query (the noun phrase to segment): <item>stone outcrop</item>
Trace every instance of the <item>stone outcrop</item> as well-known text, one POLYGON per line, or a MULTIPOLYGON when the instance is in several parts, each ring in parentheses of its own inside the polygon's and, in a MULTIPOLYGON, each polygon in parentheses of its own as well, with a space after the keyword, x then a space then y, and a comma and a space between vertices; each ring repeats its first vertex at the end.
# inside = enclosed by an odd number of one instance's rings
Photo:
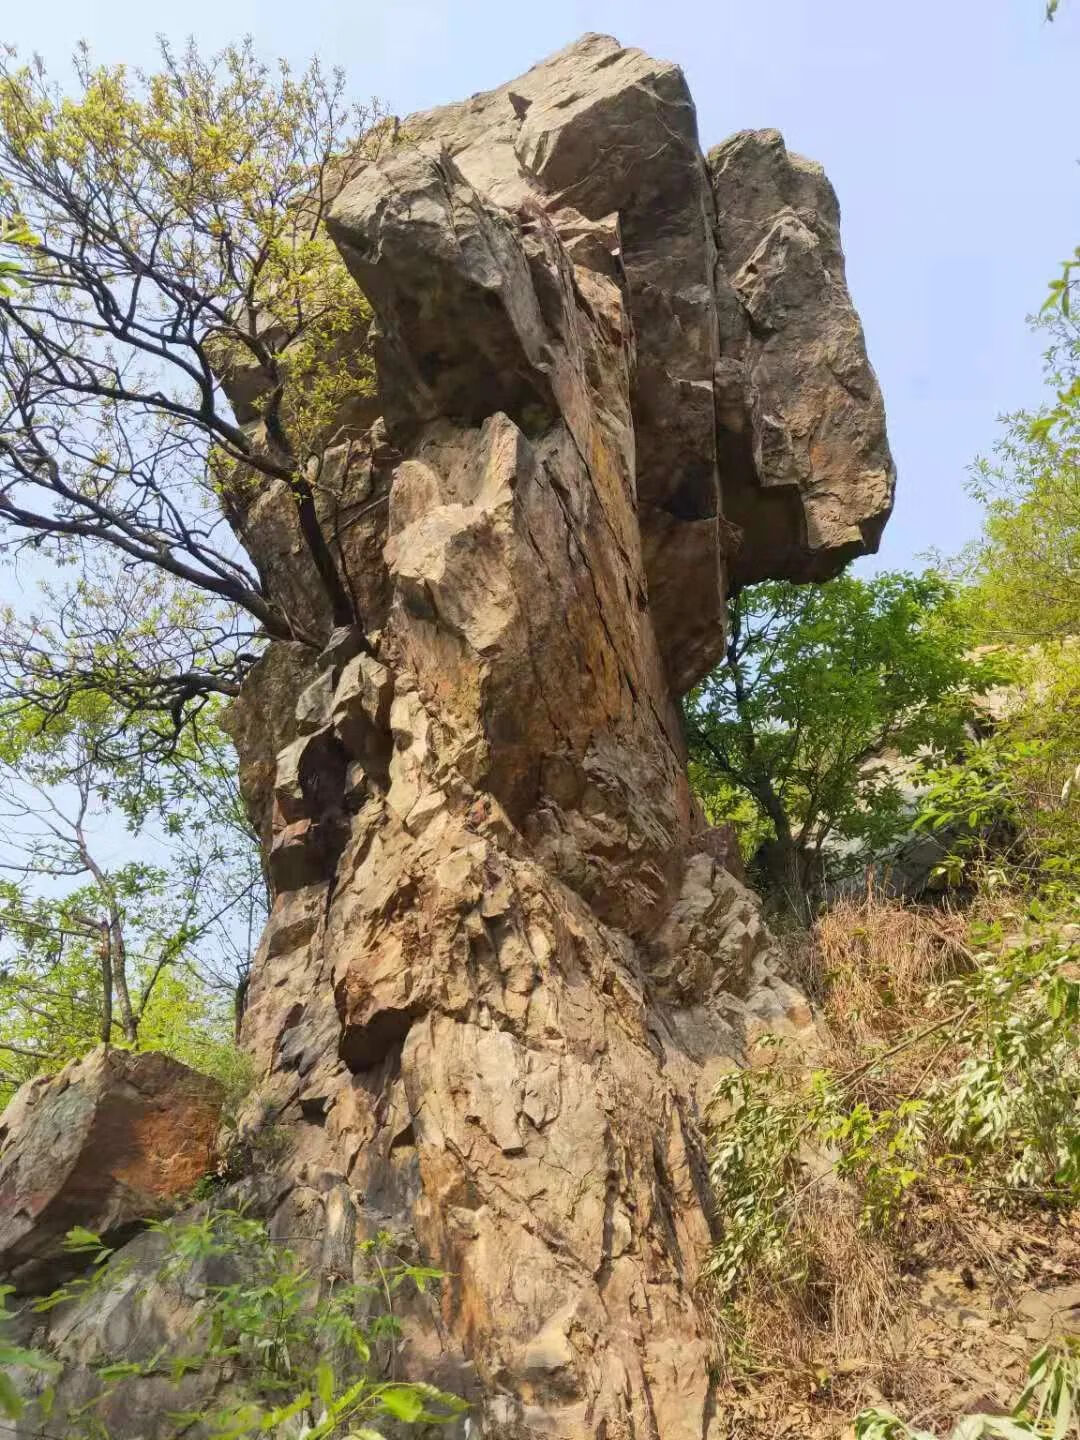
POLYGON ((113 1242, 144 1220, 163 1213, 208 1171, 224 1098, 218 1083, 161 1054, 133 1054, 101 1047, 55 1074, 30 1080, 18 1091, 0 1117, 0 1277, 22 1286, 44 1283, 63 1266, 63 1240, 71 1227, 82 1226, 113 1242))
POLYGON ((334 631, 281 494, 260 496, 240 530, 268 584, 326 636, 324 651, 274 644, 248 677, 231 719, 250 811, 264 834, 275 901, 253 968, 242 1035, 262 1078, 241 1133, 271 1117, 290 1144, 278 1167, 272 1223, 361 1238, 387 1228, 445 1274, 437 1323, 406 1349, 406 1364, 470 1395, 474 1436, 695 1440, 724 1433, 711 1396, 709 1325, 697 1282, 716 1225, 703 1164, 700 1110, 721 1071, 748 1062, 763 1029, 813 1041, 814 1023, 747 888, 725 864, 731 837, 708 830, 689 790, 678 698, 719 656, 729 585, 765 574, 820 577, 876 543, 893 495, 881 402, 844 283, 835 200, 819 169, 788 154, 773 131, 741 136, 704 158, 681 71, 590 35, 501 89, 402 121, 396 143, 350 177, 334 204, 329 231, 375 312, 380 419, 342 454, 333 499, 356 516, 334 553, 358 609, 357 625, 334 631))
MULTIPOLYGON (((675 691, 682 691, 717 660, 727 583, 782 575, 794 579, 824 579, 857 554, 874 549, 891 508, 894 477, 880 396, 846 287, 836 198, 820 167, 787 152, 777 131, 745 132, 701 157, 693 105, 680 69, 592 34, 500 89, 403 121, 399 165, 447 162, 465 186, 507 215, 526 213, 549 223, 574 269, 616 278, 623 296, 634 419, 634 489, 654 627, 675 691)), ((418 404, 428 417, 454 405, 453 385, 470 393, 472 406, 512 409, 477 374, 471 358, 447 375, 434 332, 412 351, 420 367, 438 371, 442 393, 420 401, 402 396, 388 356, 401 357, 400 337, 372 293, 384 334, 380 365, 388 421, 397 403, 418 404)), ((420 245, 432 217, 426 213, 414 229, 407 221, 395 241, 420 245)), ((371 180, 361 177, 342 200, 341 221, 371 180)), ((526 387, 537 382, 535 359, 525 357, 526 387)), ((439 327, 453 328, 453 311, 440 307, 439 327)), ((407 218, 406 184, 399 187, 399 214, 407 218)), ((431 315, 430 301, 414 317, 423 326, 431 315)), ((444 203, 423 185, 424 205, 444 203)))
MULTIPOLYGON (((857 555, 875 550, 892 502, 894 478, 879 388, 867 359, 860 324, 847 292, 836 196, 820 165, 788 152, 777 130, 740 133, 708 153, 707 164, 715 200, 719 260, 746 317, 747 335, 740 351, 736 394, 740 386, 753 464, 721 467, 724 513, 745 537, 732 560, 732 579, 740 584, 768 578, 824 580, 857 555)), ((724 411, 731 373, 726 363, 717 374, 718 415, 724 411)))

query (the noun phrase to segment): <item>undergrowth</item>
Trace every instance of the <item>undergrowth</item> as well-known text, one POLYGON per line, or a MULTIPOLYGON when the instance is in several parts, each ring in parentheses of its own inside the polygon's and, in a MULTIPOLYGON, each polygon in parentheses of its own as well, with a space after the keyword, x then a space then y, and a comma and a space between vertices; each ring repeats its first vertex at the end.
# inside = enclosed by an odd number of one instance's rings
MULTIPOLYGON (((108 1440, 110 1407, 128 1386, 153 1378, 177 1389, 173 1434, 183 1436, 196 1427, 205 1440, 253 1440, 257 1437, 302 1437, 306 1440, 382 1440, 381 1424, 426 1426, 448 1422, 467 1408, 464 1402, 430 1384, 396 1378, 393 1365, 401 1326, 394 1312, 394 1298, 408 1286, 422 1292, 440 1278, 438 1271, 401 1262, 390 1256, 388 1235, 360 1245, 369 1274, 357 1284, 314 1273, 294 1251, 272 1237, 264 1223, 237 1210, 218 1208, 197 1219, 156 1224, 166 1243, 154 1284, 190 1286, 192 1276, 214 1274, 232 1276, 223 1283, 201 1282, 187 1337, 140 1360, 104 1354, 93 1363, 95 1394, 57 1419, 55 1379, 62 1369, 57 1356, 8 1341, 4 1334, 15 1317, 3 1306, 11 1287, 0 1293, 0 1416, 32 1422, 41 1434, 53 1434, 61 1424, 66 1437, 108 1440), (181 1405, 181 1382, 193 1374, 205 1379, 207 1401, 195 1411, 181 1405)), ((121 1286, 127 1273, 123 1256, 116 1257, 94 1234, 77 1228, 68 1235, 67 1250, 86 1259, 89 1269, 49 1295, 32 1302, 29 1309, 40 1314, 121 1286)))
MULTIPOLYGON (((1031 1361, 1027 1381, 1009 1414, 972 1413, 962 1418, 952 1430, 949 1440, 981 1440, 999 1436, 1003 1440, 1030 1440, 1034 1437, 1047 1437, 1051 1440, 1065 1440, 1066 1436, 1080 1437, 1080 1344, 1073 1338, 1042 1347, 1031 1361)), ((886 1409, 874 1408, 859 1413, 854 1426, 856 1440, 937 1440, 933 1432, 913 1427, 886 1409)))
MULTIPOLYGON (((937 1403, 950 1389, 919 1357, 936 1354, 944 1372, 960 1340, 921 1297, 949 1275, 983 1308, 947 1302, 987 1330, 984 1363, 999 1370, 983 1388, 1004 1400, 995 1334, 1016 1341, 1011 1318, 1018 1289, 1078 1278, 1072 1242, 1080 1190, 1080 779, 1077 764, 1080 664, 1074 645, 1028 654, 1006 705, 960 755, 925 775, 919 825, 945 838, 950 851, 937 876, 946 893, 933 904, 906 904, 874 892, 834 900, 807 931, 784 936, 793 971, 822 1018, 822 1044, 812 1060, 777 1043, 758 1051, 753 1068, 724 1077, 710 1111, 710 1168, 721 1232, 704 1276, 718 1340, 718 1377, 741 1393, 778 1391, 764 1433, 783 1434, 798 1375, 840 1429, 848 1394, 876 1399, 856 1427, 863 1440, 943 1434, 952 1421, 937 1403), (1071 1259, 1033 1262, 1034 1251, 1053 1257, 1059 1243, 1071 1259), (911 1423, 890 1414, 885 1397, 899 1400, 911 1423)), ((1037 1354, 1029 1383, 1010 1414, 967 1416, 953 1434, 959 1437, 1080 1434, 1075 1402, 1080 1353, 1066 1338, 1037 1354)))
POLYGON ((935 1228, 955 1253, 983 1245, 977 1215, 991 1215, 1004 1227, 1028 1214, 1070 1209, 1080 1198, 1080 1059, 1076 1043, 1080 1004, 1080 936, 1061 924, 970 923, 946 911, 910 908, 872 895, 840 902, 819 921, 801 964, 819 992, 827 1041, 815 1069, 774 1041, 753 1068, 726 1075, 715 1093, 711 1114, 710 1172, 723 1229, 705 1272, 727 1377, 801 1366, 822 1378, 844 1362, 904 1389, 890 1335, 903 1304, 902 1279, 911 1255, 935 1228))

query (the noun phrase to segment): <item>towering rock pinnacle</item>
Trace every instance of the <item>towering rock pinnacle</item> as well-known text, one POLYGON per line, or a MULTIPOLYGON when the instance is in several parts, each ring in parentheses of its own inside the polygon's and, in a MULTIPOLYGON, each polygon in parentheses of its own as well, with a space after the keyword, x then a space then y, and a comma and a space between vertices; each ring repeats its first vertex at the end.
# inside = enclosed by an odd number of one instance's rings
MULTIPOLYGON (((249 802, 263 829, 276 899, 254 966, 242 1037, 260 1067, 259 1105, 292 1140, 278 1177, 274 1223, 339 1257, 385 1228, 446 1273, 436 1314, 416 1316, 403 1360, 409 1372, 467 1392, 474 1436, 697 1440, 722 1432, 710 1396, 708 1326, 697 1285, 714 1227, 698 1118, 718 1074, 745 1059, 763 1028, 809 1038, 814 1026, 748 891, 723 864, 725 838, 706 828, 689 791, 677 700, 720 656, 728 587, 768 575, 821 579, 878 543, 894 484, 881 400, 844 282, 836 200, 820 168, 788 153, 775 131, 743 133, 703 157, 682 72, 591 34, 500 89, 403 121, 397 141, 344 185, 330 217, 331 236, 376 313, 380 420, 330 452, 348 523, 338 527, 336 556, 364 626, 333 632, 322 655, 277 642, 250 675, 231 719, 249 802)), ((272 591, 328 629, 326 601, 288 534, 287 507, 269 491, 247 517, 243 536, 272 591)))

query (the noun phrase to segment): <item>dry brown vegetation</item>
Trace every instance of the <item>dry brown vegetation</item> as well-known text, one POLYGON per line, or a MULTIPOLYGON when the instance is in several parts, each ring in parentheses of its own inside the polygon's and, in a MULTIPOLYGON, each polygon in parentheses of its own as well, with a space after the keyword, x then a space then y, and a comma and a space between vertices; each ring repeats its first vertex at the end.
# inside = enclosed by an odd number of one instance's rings
MULTIPOLYGON (((802 1152, 803 1175, 789 1206, 790 1274, 750 1273, 734 1302, 714 1307, 721 1400, 729 1437, 833 1436, 849 1432, 852 1418, 863 1407, 883 1404, 923 1427, 945 1431, 966 1411, 1006 1410, 1023 1382, 1027 1361, 1043 1339, 1080 1319, 1080 1217, 1047 1207, 995 1208, 946 1166, 922 1176, 906 1196, 896 1223, 877 1236, 861 1225, 856 1188, 836 1179, 830 1154, 802 1152)), ((793 967, 819 1006, 826 1037, 819 1063, 835 1075, 851 1077, 850 1095, 879 1110, 919 1094, 927 1078, 954 1064, 948 998, 939 987, 978 962, 966 942, 970 917, 944 908, 905 905, 873 893, 835 903, 809 933, 787 939, 793 967)))

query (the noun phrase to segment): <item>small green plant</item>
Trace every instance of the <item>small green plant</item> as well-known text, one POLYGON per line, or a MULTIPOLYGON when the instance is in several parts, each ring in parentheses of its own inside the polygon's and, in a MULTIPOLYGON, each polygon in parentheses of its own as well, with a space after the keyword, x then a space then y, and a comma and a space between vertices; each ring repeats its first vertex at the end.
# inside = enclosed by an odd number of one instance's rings
MULTIPOLYGON (((0 1284, 0 1417, 17 1421, 24 1413, 25 1403, 14 1378, 21 1372, 54 1376, 60 1368, 56 1362, 38 1351, 15 1344, 7 1333, 14 1316, 7 1304, 8 1297, 13 1293, 14 1286, 0 1284)), ((50 1412, 53 1396, 52 1385, 47 1385, 36 1398, 38 1412, 44 1420, 50 1412)))
MULTIPOLYGON (((175 1385, 192 1372, 209 1377, 215 1401, 197 1413, 178 1410, 174 1417, 178 1436, 198 1422, 208 1440, 253 1440, 257 1437, 303 1435, 305 1440, 381 1440, 379 1422, 428 1425, 448 1422, 467 1408, 462 1400, 426 1383, 397 1379, 393 1367, 401 1326, 394 1312, 395 1297, 408 1286, 422 1292, 440 1277, 438 1270, 403 1263, 390 1255, 390 1237, 382 1234, 361 1247, 371 1261, 371 1277, 359 1283, 313 1273, 294 1251, 271 1236, 265 1223, 236 1210, 220 1209, 194 1220, 161 1222, 153 1227, 167 1240, 158 1279, 161 1284, 195 1275, 210 1261, 237 1275, 230 1283, 207 1284, 192 1327, 190 1349, 165 1348, 141 1362, 122 1355, 103 1357, 95 1367, 101 1391, 68 1419, 69 1434, 107 1437, 103 1414, 119 1389, 149 1377, 163 1377, 175 1385), (379 1356, 388 1357, 388 1375, 380 1374, 379 1356)), ((95 1272, 33 1305, 38 1312, 85 1295, 87 1284, 110 1285, 110 1253, 90 1231, 71 1233, 68 1249, 93 1258, 95 1272)), ((7 1369, 59 1370, 51 1357, 13 1348, 0 1350, 0 1410, 16 1415, 25 1407, 7 1369)), ((53 1401, 51 1386, 33 1401, 38 1419, 45 1420, 53 1401)))
MULTIPOLYGON (((974 1414, 964 1416, 951 1431, 950 1440, 981 1440, 985 1437, 999 1437, 1003 1440, 1064 1440, 1068 1436, 1080 1438, 1080 1342, 1073 1336, 1041 1348, 1030 1363, 1028 1380, 1013 1409, 1008 1415, 974 1414)), ((889 1411, 882 1409, 869 1409, 860 1413, 854 1422, 856 1440, 939 1440, 934 1433, 911 1426, 889 1411)))
POLYGON ((1026 1196, 1072 1204, 1080 1197, 1080 1063, 1077 1052, 1077 1028, 1080 1015, 1079 946, 1038 930, 1025 943, 1006 947, 1001 957, 949 987, 949 994, 965 1006, 954 1036, 958 1062, 932 1089, 933 1116, 943 1155, 955 1155, 980 1192, 1005 1198, 1026 1196))
POLYGON ((715 1127, 710 1157, 710 1173, 723 1223, 723 1235, 712 1251, 706 1272, 729 1298, 752 1267, 783 1285, 806 1279, 809 1259, 796 1242, 799 1202, 826 1178, 853 1183, 858 1199, 858 1222, 867 1232, 879 1232, 895 1221, 907 1190, 920 1175, 916 1161, 924 1144, 925 1101, 903 1098, 892 1108, 874 1109, 863 1100, 851 1101, 848 1078, 816 1070, 807 1087, 776 1067, 732 1073, 720 1082, 715 1101, 729 1112, 715 1127), (815 1175, 808 1172, 805 1156, 812 1151, 824 1158, 815 1175))

